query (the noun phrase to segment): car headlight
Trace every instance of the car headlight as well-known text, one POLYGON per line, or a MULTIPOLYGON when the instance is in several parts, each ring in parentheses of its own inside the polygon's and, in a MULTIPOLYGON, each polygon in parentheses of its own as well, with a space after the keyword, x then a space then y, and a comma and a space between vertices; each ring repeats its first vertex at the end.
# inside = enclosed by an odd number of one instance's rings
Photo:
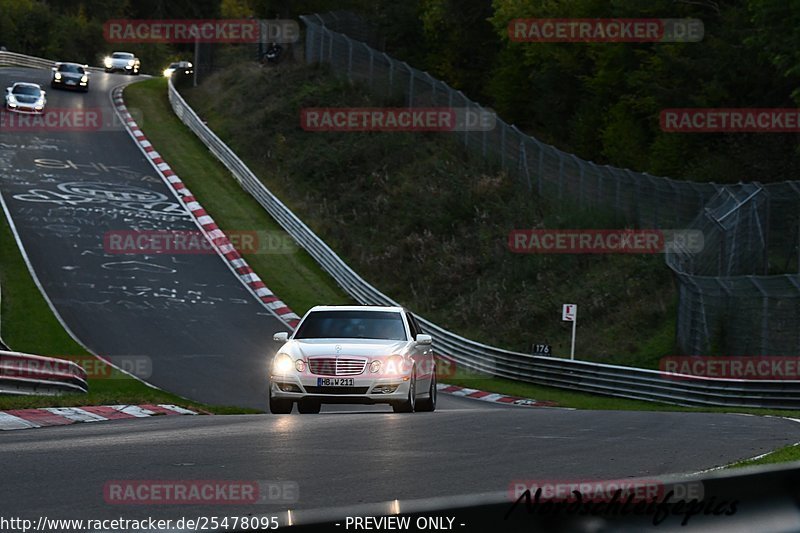
POLYGON ((380 360, 375 360, 370 363, 370 367, 369 368, 371 373, 376 373, 380 371, 382 364, 380 360))
POLYGON ((305 369, 305 362, 302 360, 297 360, 294 365, 297 372, 303 372, 305 369))
POLYGON ((406 374, 406 364, 405 359, 401 356, 397 355, 393 355, 386 360, 386 364, 384 368, 384 374, 391 375, 402 375, 406 374))
POLYGON ((192 68, 193 66, 194 65, 190 62, 187 63, 187 68, 192 68))
POLYGON ((88 75, 84 74, 81 78, 81 83, 87 83, 88 81, 88 75))
POLYGON ((16 104, 16 99, 14 95, 12 94, 11 93, 8 97, 8 102, 12 104, 16 104))
POLYGON ((127 64, 129 65, 127 66, 132 66, 136 63, 135 62, 134 60, 129 60, 127 64))
POLYGON ((111 68, 113 64, 113 62, 111 58, 109 57, 105 57, 104 60, 104 66, 107 68, 111 68))
POLYGON ((163 75, 165 77, 170 77, 172 74, 174 70, 175 69, 167 68, 165 70, 164 68, 163 75))
POLYGON ((63 77, 62 76, 60 72, 55 72, 54 74, 54 78, 55 80, 59 80, 63 77))
POLYGON ((273 361, 272 370, 272 374, 286 374, 291 372, 294 367, 294 363, 291 357, 286 354, 278 354, 273 361))

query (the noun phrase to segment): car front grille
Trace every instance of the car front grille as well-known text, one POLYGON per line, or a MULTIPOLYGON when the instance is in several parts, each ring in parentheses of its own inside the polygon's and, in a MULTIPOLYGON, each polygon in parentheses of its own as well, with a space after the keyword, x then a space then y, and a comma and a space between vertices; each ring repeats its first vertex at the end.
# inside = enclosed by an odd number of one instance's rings
POLYGON ((316 357, 308 359, 309 369, 312 374, 328 376, 350 376, 362 374, 366 367, 367 359, 363 358, 345 357, 316 357))

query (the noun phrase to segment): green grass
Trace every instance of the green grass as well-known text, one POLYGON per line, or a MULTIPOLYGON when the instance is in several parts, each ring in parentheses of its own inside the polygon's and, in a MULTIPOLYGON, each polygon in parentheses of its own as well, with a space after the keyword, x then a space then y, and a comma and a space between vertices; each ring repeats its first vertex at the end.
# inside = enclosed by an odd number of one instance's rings
POLYGON ((552 401, 563 407, 591 410, 671 411, 678 412, 735 413, 789 417, 800 417, 800 411, 789 410, 724 407, 686 407, 657 402, 628 399, 574 391, 494 377, 484 377, 478 374, 469 374, 457 373, 453 376, 442 380, 449 384, 513 396, 538 400, 552 401))
MULTIPOLYGON (((155 78, 126 87, 124 94, 127 107, 139 110, 143 117, 141 128, 160 153, 223 230, 227 232, 244 231, 268 231, 285 238, 289 237, 251 196, 239 186, 228 170, 214 158, 192 132, 174 115, 168 101, 166 79, 155 78)), ((244 258, 269 288, 300 316, 315 305, 349 304, 353 302, 307 253, 299 249, 293 253, 261 253, 246 254, 244 258)))
POLYGON ((776 450, 756 459, 751 459, 731 464, 726 468, 737 468, 750 466, 775 464, 800 461, 800 443, 799 443, 776 450))
MULTIPOLYGON (((56 318, 29 273, 4 214, 0 211, 0 285, 2 292, 0 315, 0 336, 14 351, 64 358, 85 359, 91 355, 68 335, 56 318)), ((204 405, 152 387, 112 369, 107 372, 98 366, 96 373, 109 378, 89 378, 89 394, 71 394, 59 396, 0 396, 0 410, 45 407, 92 405, 159 403, 173 404, 191 409, 220 414, 261 412, 256 410, 234 407, 204 405)))

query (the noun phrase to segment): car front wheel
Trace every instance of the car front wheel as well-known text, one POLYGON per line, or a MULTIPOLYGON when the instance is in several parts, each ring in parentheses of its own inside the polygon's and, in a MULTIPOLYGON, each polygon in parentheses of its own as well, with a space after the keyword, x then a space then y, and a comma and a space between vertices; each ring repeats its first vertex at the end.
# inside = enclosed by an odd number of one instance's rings
POLYGON ((269 397, 269 409, 272 414, 287 414, 291 413, 293 405, 291 400, 282 399, 274 398, 272 394, 272 390, 270 386, 269 397))
POLYGON ((436 407, 437 397, 437 388, 435 372, 431 377, 430 389, 428 398, 420 400, 417 406, 416 410, 422 412, 431 412, 435 411, 436 407))
POLYGON ((410 380, 408 396, 406 400, 392 405, 394 413, 410 413, 415 411, 416 403, 416 375, 413 373, 410 380))

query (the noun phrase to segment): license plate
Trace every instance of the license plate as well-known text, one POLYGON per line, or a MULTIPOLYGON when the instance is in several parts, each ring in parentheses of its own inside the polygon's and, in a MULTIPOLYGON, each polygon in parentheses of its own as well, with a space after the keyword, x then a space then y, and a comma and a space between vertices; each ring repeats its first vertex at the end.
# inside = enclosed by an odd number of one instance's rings
POLYGON ((331 386, 335 387, 342 386, 354 386, 354 378, 317 378, 317 386, 331 386))
POLYGON ((66 82, 68 83, 66 84, 70 85, 74 85, 77 83, 74 81, 70 80, 66 82))

